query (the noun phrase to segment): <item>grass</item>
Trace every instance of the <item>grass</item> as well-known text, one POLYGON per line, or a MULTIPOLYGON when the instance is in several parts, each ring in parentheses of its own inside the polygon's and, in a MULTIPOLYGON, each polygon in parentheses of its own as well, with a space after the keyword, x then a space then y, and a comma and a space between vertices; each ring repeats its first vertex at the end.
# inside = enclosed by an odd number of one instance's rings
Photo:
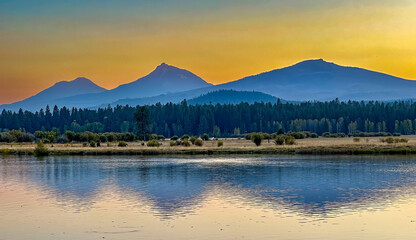
MULTIPOLYGON (((45 144, 48 150, 50 155, 191 155, 234 154, 416 154, 416 136, 405 136, 407 142, 401 140, 391 143, 383 142, 380 137, 368 138, 363 138, 359 141, 349 138, 320 138, 298 139, 295 145, 276 145, 274 141, 263 140, 261 146, 256 146, 252 141, 243 139, 221 139, 217 141, 204 141, 202 146, 197 146, 171 145, 170 140, 161 141, 162 144, 156 148, 145 145, 143 147, 140 142, 128 142, 126 146, 118 147, 118 142, 103 144, 99 147, 86 146, 82 143, 58 144, 45 144), (217 146, 221 141, 223 145, 220 147, 217 146)), ((18 143, 8 144, 0 144, 0 154, 5 155, 33 155, 37 144, 18 143)))

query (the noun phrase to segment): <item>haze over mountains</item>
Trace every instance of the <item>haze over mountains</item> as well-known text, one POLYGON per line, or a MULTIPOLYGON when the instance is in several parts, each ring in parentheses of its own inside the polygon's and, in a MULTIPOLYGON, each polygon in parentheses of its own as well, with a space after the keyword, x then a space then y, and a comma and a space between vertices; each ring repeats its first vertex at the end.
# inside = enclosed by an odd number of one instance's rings
POLYGON ((20 101, 10 104, 1 105, 0 109, 4 109, 17 110, 20 108, 27 110, 38 110, 47 106, 45 105, 54 105, 56 100, 65 97, 81 94, 91 94, 103 92, 108 90, 97 85, 87 78, 80 77, 70 81, 63 81, 55 83, 54 85, 42 91, 35 95, 20 101))
POLYGON ((236 103, 240 101, 253 102, 253 91, 264 93, 266 95, 259 95, 258 101, 264 101, 264 96, 272 95, 266 99, 272 97, 295 101, 317 100, 324 101, 338 98, 342 100, 379 100, 383 101, 401 99, 411 99, 416 97, 416 81, 408 80, 385 74, 354 67, 345 67, 319 59, 304 61, 291 66, 243 78, 235 81, 217 85, 210 84, 189 71, 162 63, 151 73, 133 82, 123 85, 111 90, 106 90, 96 85, 87 79, 79 78, 70 82, 60 82, 34 96, 19 102, 7 105, 1 105, 0 109, 4 108, 16 111, 20 108, 27 110, 38 110, 48 105, 54 105, 72 107, 83 107, 93 108, 98 106, 117 105, 137 105, 172 102, 176 103, 185 99, 189 100, 211 92, 215 92, 216 103, 236 103), (220 91, 219 95, 217 90, 229 90, 244 91, 237 94, 233 91, 220 91), (231 98, 237 98, 231 102, 231 98))

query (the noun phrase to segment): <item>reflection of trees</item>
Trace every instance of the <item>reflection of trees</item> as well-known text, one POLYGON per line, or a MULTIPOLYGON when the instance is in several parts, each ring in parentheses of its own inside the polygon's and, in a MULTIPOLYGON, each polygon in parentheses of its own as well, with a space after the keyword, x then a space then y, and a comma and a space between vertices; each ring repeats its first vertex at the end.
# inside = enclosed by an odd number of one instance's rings
POLYGON ((90 157, 66 157, 54 158, 50 157, 42 161, 26 157, 24 162, 0 160, 1 175, 6 176, 17 177, 24 180, 28 178, 53 192, 62 201, 78 202, 82 205, 87 205, 100 188, 114 184, 121 192, 137 193, 137 202, 144 197, 153 203, 154 208, 166 214, 173 214, 197 203, 214 188, 219 188, 268 205, 283 205, 290 209, 307 213, 323 213, 336 210, 337 207, 356 203, 360 204, 392 196, 392 190, 399 188, 406 189, 414 185, 414 163, 407 159, 386 160, 375 157, 343 157, 333 160, 329 157, 306 157, 291 159, 275 160, 283 157, 257 158, 250 158, 240 161, 226 161, 216 162, 210 159, 196 158, 196 162, 179 159, 161 160, 157 158, 149 158, 139 159, 131 157, 114 158, 90 157))

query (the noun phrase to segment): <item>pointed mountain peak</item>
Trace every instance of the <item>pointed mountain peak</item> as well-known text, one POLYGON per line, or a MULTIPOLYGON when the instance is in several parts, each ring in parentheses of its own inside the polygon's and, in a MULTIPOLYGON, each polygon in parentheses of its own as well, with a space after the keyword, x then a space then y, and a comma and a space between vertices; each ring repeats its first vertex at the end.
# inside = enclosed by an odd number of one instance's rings
POLYGON ((169 65, 163 62, 164 63, 162 63, 158 66, 156 68, 154 71, 154 72, 159 71, 166 72, 164 71, 175 69, 180 69, 171 65, 169 65))

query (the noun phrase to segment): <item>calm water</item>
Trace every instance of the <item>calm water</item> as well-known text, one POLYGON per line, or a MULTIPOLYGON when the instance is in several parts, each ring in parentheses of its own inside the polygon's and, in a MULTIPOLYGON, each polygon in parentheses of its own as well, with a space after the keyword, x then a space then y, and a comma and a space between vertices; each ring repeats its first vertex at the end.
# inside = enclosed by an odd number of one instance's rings
POLYGON ((376 157, 326 156, 201 157, 177 158, 157 157, 142 158, 124 157, 49 157, 41 160, 33 157, 0 157, 0 239, 199 239, 416 239, 416 157, 400 157, 396 156, 376 157))

